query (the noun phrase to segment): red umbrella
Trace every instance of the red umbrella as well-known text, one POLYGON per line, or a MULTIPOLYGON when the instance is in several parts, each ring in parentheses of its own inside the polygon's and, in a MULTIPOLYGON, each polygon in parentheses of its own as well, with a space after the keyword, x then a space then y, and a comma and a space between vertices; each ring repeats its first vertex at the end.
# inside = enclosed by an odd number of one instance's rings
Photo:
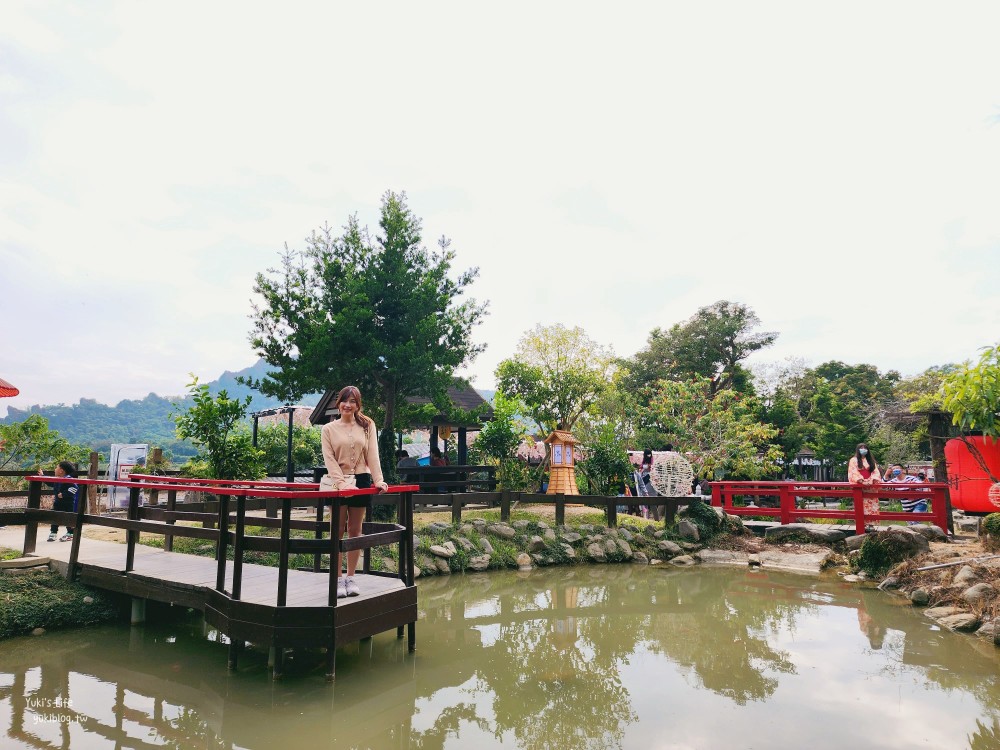
POLYGON ((19 395, 19 390, 15 386, 0 378, 0 397, 13 397, 19 395))

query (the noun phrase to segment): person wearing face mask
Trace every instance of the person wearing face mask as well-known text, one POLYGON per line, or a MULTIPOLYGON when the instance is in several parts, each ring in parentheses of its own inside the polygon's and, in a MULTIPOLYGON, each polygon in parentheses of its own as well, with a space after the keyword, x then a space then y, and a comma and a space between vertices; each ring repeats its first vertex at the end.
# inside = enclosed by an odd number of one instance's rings
POLYGON ((865 516, 873 516, 879 514, 879 502, 876 487, 883 480, 879 468, 866 443, 858 443, 855 454, 848 462, 848 482, 856 484, 862 484, 864 511, 865 516))
MULTIPOLYGON (((886 480, 887 483, 902 484, 920 483, 922 481, 917 477, 910 475, 900 464, 895 464, 890 467, 886 480)), ((928 504, 926 498, 915 497, 911 496, 901 500, 902 509, 906 512, 926 512, 928 508, 928 504)))

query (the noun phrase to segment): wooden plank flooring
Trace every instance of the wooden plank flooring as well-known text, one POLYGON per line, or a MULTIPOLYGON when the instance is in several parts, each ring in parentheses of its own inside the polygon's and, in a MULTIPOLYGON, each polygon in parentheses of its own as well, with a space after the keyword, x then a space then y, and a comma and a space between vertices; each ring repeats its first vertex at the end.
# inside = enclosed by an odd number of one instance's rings
MULTIPOLYGON (((217 569, 215 559, 165 551, 143 545, 136 545, 134 567, 128 577, 155 583, 162 582, 176 588, 204 589, 205 594, 215 586, 217 569)), ((288 574, 287 606, 306 607, 327 606, 329 581, 327 574, 291 570, 288 574)), ((86 533, 80 541, 79 565, 104 572, 125 575, 126 545, 86 538, 86 533)), ((277 606, 278 569, 267 566, 244 563, 241 601, 269 606, 277 606)), ((405 587, 400 579, 358 573, 355 577, 361 591, 359 596, 339 600, 337 606, 352 606, 405 587)), ((47 542, 48 529, 39 527, 36 554, 45 555, 63 563, 68 562, 71 543, 47 542)), ((17 549, 23 547, 24 527, 0 527, 0 545, 17 549)), ((231 592, 233 564, 228 562, 226 568, 226 589, 231 592)))

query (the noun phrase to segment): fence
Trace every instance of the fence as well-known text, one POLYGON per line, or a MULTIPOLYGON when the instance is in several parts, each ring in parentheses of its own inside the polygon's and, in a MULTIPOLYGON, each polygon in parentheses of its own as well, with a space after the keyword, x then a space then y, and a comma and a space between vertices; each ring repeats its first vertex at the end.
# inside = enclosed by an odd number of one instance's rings
POLYGON ((857 534, 863 534, 867 526, 882 521, 928 522, 938 526, 942 531, 949 531, 946 486, 942 483, 879 484, 868 487, 844 482, 720 482, 712 482, 712 504, 733 515, 772 517, 784 525, 804 519, 839 519, 854 520, 857 534), (888 511, 880 509, 883 503, 905 500, 929 501, 929 512, 888 511), (825 504, 832 499, 837 505, 846 500, 851 502, 851 509, 828 509, 825 504), (875 513, 866 512, 865 499, 879 501, 879 511, 875 513), (810 507, 810 498, 823 502, 823 508, 810 507))

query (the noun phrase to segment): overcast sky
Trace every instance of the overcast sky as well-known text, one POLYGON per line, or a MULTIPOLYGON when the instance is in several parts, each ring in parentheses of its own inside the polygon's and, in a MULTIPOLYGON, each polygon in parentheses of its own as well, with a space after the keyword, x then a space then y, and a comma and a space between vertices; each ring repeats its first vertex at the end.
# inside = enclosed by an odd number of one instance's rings
POLYGON ((475 334, 488 348, 466 372, 478 387, 492 387, 494 367, 536 323, 577 325, 621 356, 636 352, 654 326, 668 327, 721 298, 749 304, 779 339, 759 360, 801 357, 814 366, 831 358, 914 374, 929 366, 967 359, 1000 335, 1000 2, 548 2, 468 3, 4 2, 0 4, 0 305, 3 317, 0 375, 22 390, 5 407, 181 394, 192 371, 204 380, 253 364, 248 318, 253 278, 324 222, 341 227, 352 212, 374 227, 384 190, 406 191, 430 247, 441 234, 451 237, 461 267, 480 267, 473 295, 490 301, 490 315, 475 334))

